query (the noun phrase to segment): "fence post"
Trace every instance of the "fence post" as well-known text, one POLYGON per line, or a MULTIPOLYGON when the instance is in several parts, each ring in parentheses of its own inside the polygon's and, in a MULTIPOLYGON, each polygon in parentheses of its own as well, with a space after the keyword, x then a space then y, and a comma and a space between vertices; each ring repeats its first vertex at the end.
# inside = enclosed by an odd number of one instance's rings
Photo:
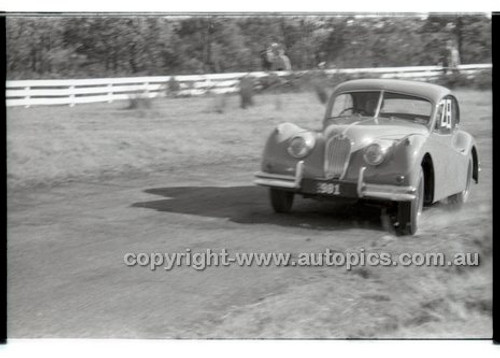
POLYGON ((210 92, 211 94, 214 86, 214 83, 209 79, 211 78, 206 78, 205 83, 206 93, 210 94, 210 92))
POLYGON ((27 94, 25 97, 26 102, 25 107, 25 108, 29 108, 30 106, 30 95, 29 90, 30 92, 30 87, 28 86, 29 87, 25 87, 25 92, 26 90, 27 94))
POLYGON ((107 85, 108 91, 108 103, 112 103, 113 101, 113 85, 114 84, 110 83, 107 85))
POLYGON ((147 98, 150 98, 149 93, 149 82, 145 82, 144 86, 145 88, 144 93, 147 98))
POLYGON ((69 87, 70 93, 70 107, 74 107, 75 105, 75 100, 74 87, 75 89, 74 85, 72 85, 69 87))

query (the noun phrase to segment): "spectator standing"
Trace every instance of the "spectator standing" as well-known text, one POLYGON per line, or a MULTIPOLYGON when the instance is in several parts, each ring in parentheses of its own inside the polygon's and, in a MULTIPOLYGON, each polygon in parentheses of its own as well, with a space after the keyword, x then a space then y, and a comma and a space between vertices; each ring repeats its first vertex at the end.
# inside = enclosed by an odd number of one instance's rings
POLYGON ((276 70, 279 71, 291 71, 292 67, 291 68, 291 63, 289 59, 285 54, 285 53, 284 49, 280 48, 278 51, 278 55, 275 62, 276 70))
POLYGON ((291 62, 289 58, 285 55, 285 51, 282 46, 277 43, 272 43, 265 52, 266 53, 261 54, 264 70, 279 71, 291 71, 291 62))
POLYGON ((453 41, 449 40, 447 43, 448 63, 449 67, 451 68, 452 72, 456 72, 457 68, 460 64, 460 55, 457 47, 453 41))

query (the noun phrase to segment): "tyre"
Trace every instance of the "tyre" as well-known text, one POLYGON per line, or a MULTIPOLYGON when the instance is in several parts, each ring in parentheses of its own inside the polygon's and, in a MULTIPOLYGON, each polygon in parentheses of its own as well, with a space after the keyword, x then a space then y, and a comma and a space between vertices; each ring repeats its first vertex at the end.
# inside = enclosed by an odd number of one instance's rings
POLYGON ((272 206, 275 212, 280 213, 288 213, 291 209, 293 204, 294 196, 294 192, 286 191, 278 189, 270 188, 270 198, 272 206))
POLYGON ((413 235, 417 232, 420 218, 422 211, 423 207, 424 195, 424 181, 423 172, 421 168, 419 175, 419 179, 417 187, 416 196, 414 200, 407 202, 399 202, 397 209, 397 220, 398 224, 396 230, 399 235, 413 235))
POLYGON ((465 189, 461 192, 453 195, 448 198, 448 203, 452 206, 457 207, 461 207, 467 200, 469 196, 470 192, 471 183, 472 181, 473 165, 472 157, 470 155, 469 157, 467 173, 465 189))

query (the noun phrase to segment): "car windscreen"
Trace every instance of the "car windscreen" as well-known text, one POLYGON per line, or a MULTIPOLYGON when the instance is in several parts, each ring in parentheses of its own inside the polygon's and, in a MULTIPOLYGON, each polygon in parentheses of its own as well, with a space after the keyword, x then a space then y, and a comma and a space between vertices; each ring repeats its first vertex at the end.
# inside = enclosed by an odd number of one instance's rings
POLYGON ((376 111, 380 95, 380 91, 361 91, 357 92, 339 93, 334 100, 329 118, 336 118, 355 115, 364 116, 374 116, 376 111))
POLYGON ((426 99, 409 95, 388 92, 384 92, 382 104, 379 113, 379 117, 388 118, 395 118, 409 120, 424 124, 428 123, 430 119, 432 111, 432 104, 426 99))

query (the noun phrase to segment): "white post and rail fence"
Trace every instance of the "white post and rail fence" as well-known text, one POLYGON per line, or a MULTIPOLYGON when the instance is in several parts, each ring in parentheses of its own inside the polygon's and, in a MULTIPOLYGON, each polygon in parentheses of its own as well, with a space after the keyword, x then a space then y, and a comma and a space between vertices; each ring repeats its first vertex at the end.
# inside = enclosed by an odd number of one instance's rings
MULTIPOLYGON (((129 99, 133 96, 162 97, 167 95, 170 81, 172 76, 162 76, 158 77, 141 77, 119 78, 45 80, 10 80, 6 82, 6 106, 13 106, 66 105, 73 106, 77 104, 117 101, 129 99)), ((239 80, 244 77, 251 77, 255 79, 264 78, 270 76, 269 72, 247 72, 243 73, 234 73, 174 76, 179 88, 175 91, 177 96, 193 96, 211 93, 216 94, 239 92, 239 80)), ((440 66, 418 66, 414 67, 391 67, 369 68, 335 69, 322 71, 328 76, 343 75, 354 75, 358 77, 365 75, 372 77, 429 80, 437 79, 445 73, 445 69, 440 66)), ((471 64, 459 66, 453 70, 470 78, 472 78, 482 71, 492 70, 492 64, 471 64)), ((307 71, 297 71, 292 73, 288 72, 275 72, 274 75, 284 77, 292 75, 297 76, 308 73, 307 71)))

